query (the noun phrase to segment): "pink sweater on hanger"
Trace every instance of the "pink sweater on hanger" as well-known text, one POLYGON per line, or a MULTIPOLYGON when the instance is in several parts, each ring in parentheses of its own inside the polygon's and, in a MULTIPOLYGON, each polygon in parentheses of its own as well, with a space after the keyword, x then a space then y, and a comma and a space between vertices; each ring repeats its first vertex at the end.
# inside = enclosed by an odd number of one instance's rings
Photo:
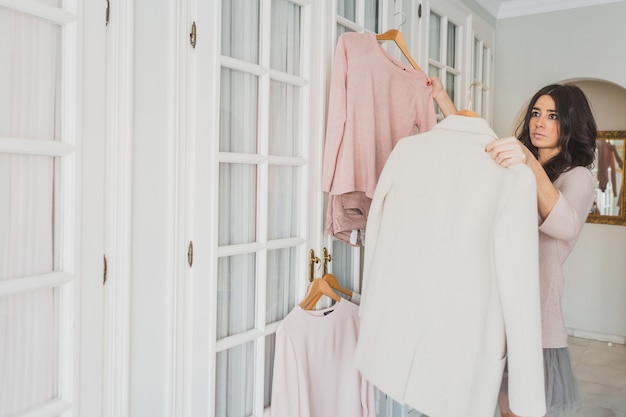
POLYGON ((332 70, 322 176, 323 191, 335 195, 358 191, 372 198, 379 176, 388 157, 396 143, 402 138, 430 130, 437 123, 431 87, 426 85, 427 75, 406 65, 393 57, 382 48, 374 34, 348 32, 341 35, 338 41, 332 70))

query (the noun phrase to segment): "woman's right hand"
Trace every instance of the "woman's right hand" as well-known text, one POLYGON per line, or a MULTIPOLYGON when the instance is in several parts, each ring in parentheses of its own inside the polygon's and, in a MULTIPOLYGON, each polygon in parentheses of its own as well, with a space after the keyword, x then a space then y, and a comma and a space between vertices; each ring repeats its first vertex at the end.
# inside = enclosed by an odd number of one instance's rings
POLYGON ((521 163, 526 164, 529 160, 529 156, 530 151, 514 136, 504 137, 505 138, 496 139, 489 143, 485 148, 485 152, 489 153, 492 158, 495 162, 504 167, 509 167, 521 163))

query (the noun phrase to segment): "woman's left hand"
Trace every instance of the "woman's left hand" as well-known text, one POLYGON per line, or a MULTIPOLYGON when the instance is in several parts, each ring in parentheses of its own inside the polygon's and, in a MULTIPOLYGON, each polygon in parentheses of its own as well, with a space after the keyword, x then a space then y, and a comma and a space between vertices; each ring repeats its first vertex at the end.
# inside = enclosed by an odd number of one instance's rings
POLYGON ((526 164, 528 160, 527 152, 529 152, 527 148, 516 138, 511 136, 494 140, 487 145, 485 149, 490 155, 495 162, 504 167, 508 167, 521 163, 526 164))

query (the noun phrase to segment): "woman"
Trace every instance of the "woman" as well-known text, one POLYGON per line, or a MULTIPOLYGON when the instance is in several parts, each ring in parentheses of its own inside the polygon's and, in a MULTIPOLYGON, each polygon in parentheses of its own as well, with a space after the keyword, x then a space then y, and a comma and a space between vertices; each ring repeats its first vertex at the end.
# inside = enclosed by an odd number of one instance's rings
MULTIPOLYGON (((518 137, 506 137, 492 141, 485 149, 497 163, 505 167, 523 162, 530 167, 536 178, 539 234, 539 260, 542 327, 546 391, 547 417, 560 416, 564 411, 576 408, 579 404, 579 394, 567 347, 567 335, 564 324, 561 306, 561 298, 564 280, 562 266, 574 246, 593 203, 595 180, 588 166, 594 162, 597 132, 597 127, 585 94, 577 86, 553 84, 542 88, 531 99, 524 118, 518 129, 518 137)), ((434 97, 442 94, 443 109, 452 109, 439 80, 431 79, 434 97)), ((502 416, 515 416, 509 411, 505 379, 499 401, 502 416)))

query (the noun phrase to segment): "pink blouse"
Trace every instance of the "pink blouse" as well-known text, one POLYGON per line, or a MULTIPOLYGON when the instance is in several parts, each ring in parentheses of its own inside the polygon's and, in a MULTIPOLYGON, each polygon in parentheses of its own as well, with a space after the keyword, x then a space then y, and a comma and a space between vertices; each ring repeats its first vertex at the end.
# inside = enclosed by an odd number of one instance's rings
POLYGON ((271 400, 271 417, 375 417, 374 387, 363 378, 353 363, 359 327, 358 306, 343 298, 340 302, 329 308, 317 311, 308 311, 296 306, 279 325, 276 331, 276 343, 273 373, 273 384, 271 400))

